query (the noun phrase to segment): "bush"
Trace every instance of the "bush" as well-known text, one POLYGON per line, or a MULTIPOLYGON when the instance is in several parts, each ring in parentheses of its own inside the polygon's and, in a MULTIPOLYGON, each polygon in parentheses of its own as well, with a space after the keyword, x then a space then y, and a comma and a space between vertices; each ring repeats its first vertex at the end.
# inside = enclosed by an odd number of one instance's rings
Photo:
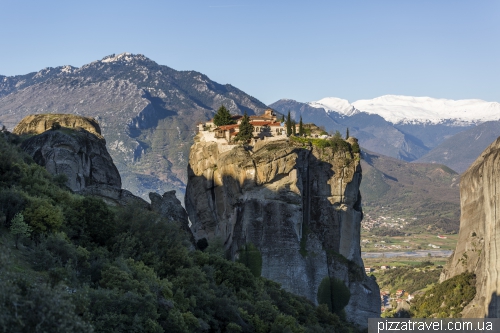
POLYGON ((115 218, 114 214, 106 204, 100 199, 90 197, 86 197, 80 200, 76 200, 67 208, 65 213, 67 221, 67 225, 66 229, 70 238, 80 244, 84 245, 90 242, 94 242, 100 245, 104 245, 109 239, 115 235, 115 218))
POLYGON ((325 277, 321 282, 318 289, 317 298, 319 304, 326 304, 331 312, 338 314, 340 314, 344 307, 348 304, 350 297, 350 292, 342 280, 335 278, 325 277))
POLYGON ((51 288, 43 284, 32 284, 20 276, 11 275, 7 277, 0 277, 0 331, 5 332, 43 332, 64 333, 68 332, 81 333, 93 332, 91 324, 85 321, 76 311, 77 307, 72 303, 73 295, 69 293, 61 287, 51 288))
POLYGON ((52 231, 57 231, 62 226, 64 219, 62 211, 60 207, 52 205, 48 199, 32 198, 29 203, 23 214, 27 222, 32 228, 34 233, 37 237, 42 234, 52 231))
POLYGON ((242 248, 239 252, 239 257, 238 261, 248 267, 254 276, 258 277, 261 276, 262 266, 262 257, 260 252, 251 242, 242 248))
POLYGON ((0 191, 0 210, 5 217, 4 226, 9 227, 14 216, 22 211, 25 207, 27 203, 26 196, 22 194, 23 193, 16 190, 7 189, 0 191))

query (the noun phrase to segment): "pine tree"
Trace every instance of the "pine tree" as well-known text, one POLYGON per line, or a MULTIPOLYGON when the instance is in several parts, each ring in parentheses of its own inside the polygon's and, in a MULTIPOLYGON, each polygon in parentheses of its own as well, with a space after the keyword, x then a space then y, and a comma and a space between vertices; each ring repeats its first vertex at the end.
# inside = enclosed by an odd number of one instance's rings
POLYGON ((295 121, 292 121, 292 133, 295 137, 296 133, 296 125, 295 121))
POLYGON ((300 117, 299 128, 299 136, 303 136, 304 132, 303 124, 302 120, 302 116, 300 117))
POLYGON ((221 105, 221 106, 218 110, 213 119, 214 125, 218 127, 221 126, 235 123, 233 119, 232 120, 231 115, 224 105, 221 105))
POLYGON ((244 115, 239 126, 239 131, 237 135, 239 140, 246 141, 252 138, 254 129, 253 125, 250 123, 250 119, 245 111, 244 115))
POLYGON ((32 229, 25 221, 24 223, 24 218, 22 214, 21 213, 17 213, 14 217, 11 222, 10 232, 14 235, 16 249, 18 249, 18 242, 21 237, 27 237, 31 235, 32 229))
POLYGON ((282 114, 281 123, 284 123, 285 121, 285 116, 283 115, 282 114))
POLYGON ((346 131, 346 141, 349 137, 349 128, 347 128, 346 131))
POLYGON ((288 111, 288 113, 286 121, 286 128, 287 134, 288 136, 292 134, 292 126, 290 114, 290 111, 288 111))

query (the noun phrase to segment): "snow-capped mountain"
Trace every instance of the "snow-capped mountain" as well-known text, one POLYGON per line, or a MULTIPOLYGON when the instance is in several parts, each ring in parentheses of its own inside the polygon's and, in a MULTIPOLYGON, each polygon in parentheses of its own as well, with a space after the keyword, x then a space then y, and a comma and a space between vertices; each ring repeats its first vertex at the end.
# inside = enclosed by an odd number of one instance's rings
POLYGON ((366 113, 379 115, 387 121, 393 124, 441 124, 445 123, 462 126, 481 123, 483 122, 500 120, 500 103, 496 102, 489 102, 477 99, 454 100, 446 99, 440 99, 428 97, 418 97, 394 95, 385 95, 374 99, 360 100, 356 101, 351 104, 346 100, 332 97, 324 98, 318 101, 308 103, 311 107, 323 108, 328 112, 334 111, 342 115, 351 116, 361 111, 366 113))
MULTIPOLYGON (((454 154, 453 148, 458 152, 462 147, 453 147, 454 136, 463 131, 471 130, 478 125, 489 121, 500 122, 500 103, 483 101, 478 99, 458 100, 440 99, 428 97, 418 97, 391 95, 387 95, 368 100, 360 100, 350 103, 346 100, 334 97, 330 97, 307 103, 302 103, 291 100, 279 100, 269 106, 282 113, 290 112, 296 121, 302 116, 304 122, 311 122, 324 126, 327 131, 339 131, 343 134, 348 127, 351 135, 357 137, 362 147, 378 153, 408 161, 421 160, 431 151, 445 141, 451 142, 452 148, 447 148, 448 154, 454 154)), ((435 157, 431 160, 446 164, 454 170, 463 171, 468 162, 458 163, 452 163, 453 159, 441 160, 435 157)), ((470 150, 471 157, 475 154, 479 155, 484 147, 484 142, 478 142, 470 150)), ((494 131, 493 125, 484 127, 486 131, 482 137, 494 137, 500 134, 494 131)))
POLYGON ((334 97, 328 97, 322 99, 318 101, 308 103, 311 107, 318 108, 322 108, 326 111, 330 113, 331 112, 336 112, 341 115, 348 116, 352 116, 360 111, 357 109, 347 100, 334 97))

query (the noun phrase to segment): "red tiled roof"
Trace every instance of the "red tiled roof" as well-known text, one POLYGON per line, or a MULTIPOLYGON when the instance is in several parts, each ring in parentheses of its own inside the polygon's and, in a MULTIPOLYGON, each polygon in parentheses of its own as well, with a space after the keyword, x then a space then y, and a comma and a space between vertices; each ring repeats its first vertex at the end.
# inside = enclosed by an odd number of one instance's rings
POLYGON ((281 127, 281 123, 277 122, 273 123, 270 123, 269 126, 276 126, 281 127))
POLYGON ((276 117, 271 116, 261 115, 252 115, 248 117, 251 119, 273 119, 276 117))
POLYGON ((266 126, 272 123, 269 121, 250 121, 250 123, 254 126, 266 126))
POLYGON ((232 124, 230 125, 225 125, 217 127, 216 130, 218 129, 219 130, 229 130, 240 126, 237 124, 232 124))

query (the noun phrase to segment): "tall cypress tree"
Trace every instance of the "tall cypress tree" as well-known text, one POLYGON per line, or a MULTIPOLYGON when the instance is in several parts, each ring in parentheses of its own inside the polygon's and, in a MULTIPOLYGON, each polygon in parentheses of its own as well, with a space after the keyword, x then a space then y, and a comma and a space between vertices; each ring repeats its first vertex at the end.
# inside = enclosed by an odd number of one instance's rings
POLYGON ((288 111, 288 113, 286 123, 287 134, 288 136, 292 134, 292 126, 290 114, 290 111, 288 111))
POLYGON ((295 137, 296 133, 296 122, 294 121, 292 121, 292 133, 295 137))
POLYGON ((299 136, 303 136, 304 132, 302 119, 302 115, 300 118, 299 127, 299 136))
POLYGON ((347 128, 346 131, 346 135, 345 139, 347 140, 349 137, 349 128, 347 128))
POLYGON ((250 119, 245 111, 244 115, 239 126, 239 131, 237 135, 239 140, 247 141, 247 140, 251 139, 253 134, 254 128, 252 124, 250 123, 250 119))
POLYGON ((213 121, 215 126, 221 126, 235 123, 233 119, 232 120, 231 115, 224 105, 221 105, 217 112, 214 116, 213 121))

